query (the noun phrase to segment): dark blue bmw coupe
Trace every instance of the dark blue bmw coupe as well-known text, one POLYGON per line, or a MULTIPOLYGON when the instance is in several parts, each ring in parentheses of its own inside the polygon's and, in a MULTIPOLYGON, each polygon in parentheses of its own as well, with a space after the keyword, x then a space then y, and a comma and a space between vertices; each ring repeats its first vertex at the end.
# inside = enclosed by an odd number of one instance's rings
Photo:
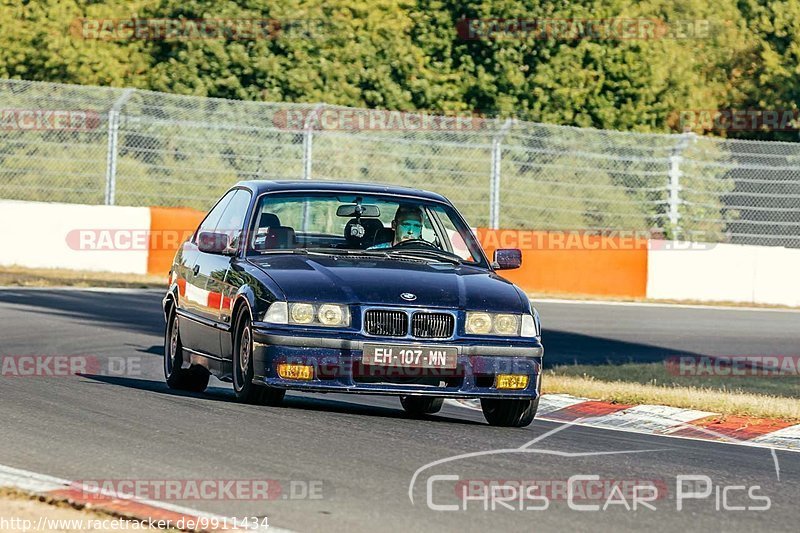
POLYGON ((396 395, 407 412, 420 416, 440 411, 444 398, 479 398, 487 421, 492 425, 524 427, 532 422, 538 406, 543 351, 538 315, 521 289, 496 274, 497 270, 520 267, 520 250, 496 250, 491 264, 459 212, 442 195, 406 188, 365 184, 305 181, 247 181, 232 187, 211 209, 194 234, 176 253, 163 306, 166 321, 164 371, 170 388, 203 392, 211 374, 232 383, 238 401, 278 406, 287 390, 396 395))

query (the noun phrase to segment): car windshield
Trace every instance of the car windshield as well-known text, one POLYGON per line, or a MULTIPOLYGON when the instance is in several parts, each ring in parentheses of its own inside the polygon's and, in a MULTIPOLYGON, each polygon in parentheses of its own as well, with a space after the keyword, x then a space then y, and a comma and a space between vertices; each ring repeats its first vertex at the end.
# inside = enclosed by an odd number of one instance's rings
POLYGON ((445 203, 386 195, 343 194, 333 193, 269 194, 262 196, 256 208, 248 241, 248 255, 276 253, 288 250, 346 255, 361 254, 445 262, 474 264, 486 266, 486 259, 472 233, 455 209, 445 203))

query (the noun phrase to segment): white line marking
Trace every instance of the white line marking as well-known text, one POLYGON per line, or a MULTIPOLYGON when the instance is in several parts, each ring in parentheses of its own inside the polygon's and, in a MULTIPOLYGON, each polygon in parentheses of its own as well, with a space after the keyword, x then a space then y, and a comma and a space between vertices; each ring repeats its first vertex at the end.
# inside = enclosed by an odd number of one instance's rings
POLYGON ((781 448, 782 449, 788 448, 796 451, 800 451, 800 424, 781 429, 755 438, 753 441, 766 444, 770 444, 781 448))
POLYGON ((630 408, 594 418, 592 422, 599 427, 625 428, 631 431, 652 434, 660 434, 667 431, 685 427, 686 423, 719 414, 717 413, 655 405, 639 405, 630 408))
POLYGON ((555 411, 574 405, 586 402, 592 400, 585 398, 572 396, 565 394, 546 394, 541 396, 540 403, 537 411, 538 415, 546 415, 555 411))

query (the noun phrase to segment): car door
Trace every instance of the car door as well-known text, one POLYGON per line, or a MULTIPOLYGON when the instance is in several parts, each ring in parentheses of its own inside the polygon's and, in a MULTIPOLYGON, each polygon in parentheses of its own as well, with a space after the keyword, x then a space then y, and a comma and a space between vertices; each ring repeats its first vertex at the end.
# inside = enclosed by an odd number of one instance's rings
POLYGON ((235 189, 213 231, 228 235, 230 244, 228 254, 209 253, 198 250, 191 284, 197 297, 193 303, 196 320, 192 327, 196 330, 192 349, 205 354, 218 357, 222 354, 221 345, 222 338, 230 326, 230 313, 229 304, 232 291, 230 284, 226 280, 229 267, 242 239, 244 222, 250 203, 251 193, 244 189, 235 189))
POLYGON ((192 350, 202 350, 201 346, 207 345, 207 341, 203 341, 207 328, 203 325, 202 321, 208 297, 205 291, 206 280, 198 278, 201 265, 198 261, 200 254, 197 244, 198 235, 202 232, 214 232, 226 208, 238 189, 227 192, 208 213, 195 232, 192 238, 183 245, 177 271, 179 290, 179 325, 182 343, 185 348, 192 350))

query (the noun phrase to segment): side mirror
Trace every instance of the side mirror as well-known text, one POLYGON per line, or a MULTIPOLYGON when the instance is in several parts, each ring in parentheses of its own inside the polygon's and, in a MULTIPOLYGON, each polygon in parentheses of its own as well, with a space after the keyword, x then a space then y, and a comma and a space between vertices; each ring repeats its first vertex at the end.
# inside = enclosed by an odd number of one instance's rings
POLYGON ((494 252, 493 265, 496 270, 516 269, 522 266, 522 252, 518 249, 499 249, 494 252))
POLYGON ((212 232, 200 232, 198 236, 198 249, 202 252, 214 254, 225 254, 230 252, 229 245, 229 238, 226 233, 212 232))

